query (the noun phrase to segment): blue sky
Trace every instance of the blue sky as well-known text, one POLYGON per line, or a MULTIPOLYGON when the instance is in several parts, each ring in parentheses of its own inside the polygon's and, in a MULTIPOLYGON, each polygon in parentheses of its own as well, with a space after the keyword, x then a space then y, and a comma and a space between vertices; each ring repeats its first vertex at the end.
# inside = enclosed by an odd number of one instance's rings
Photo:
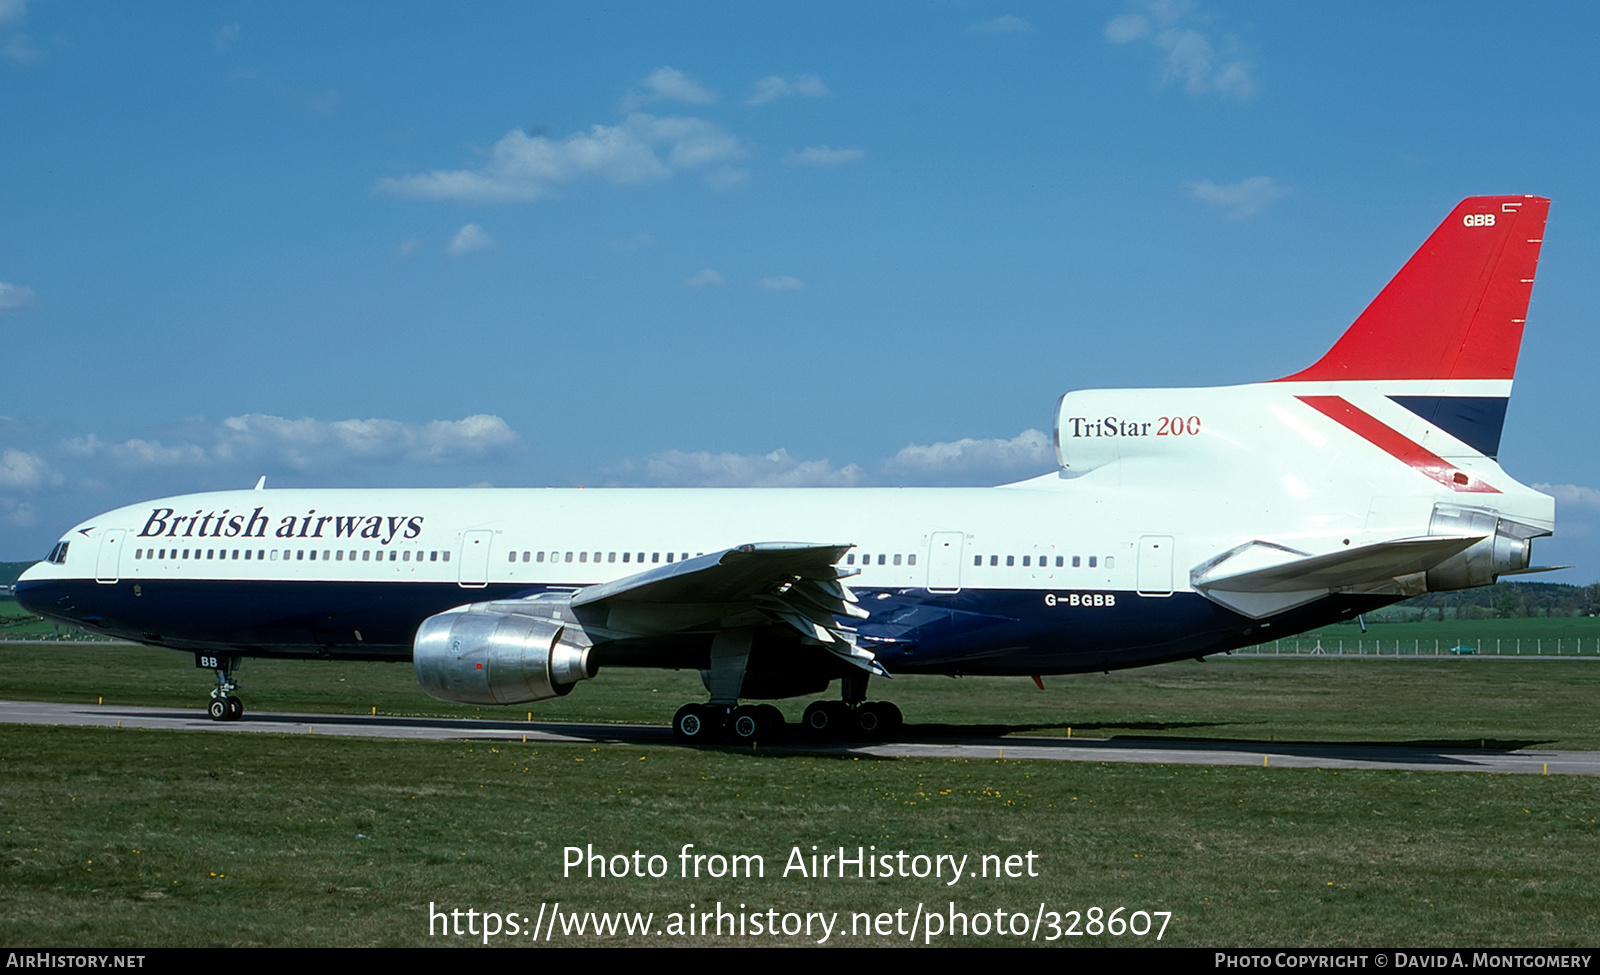
POLYGON ((1537 561, 1577 563, 1560 581, 1600 580, 1600 463, 1595 454, 1600 173, 1600 9, 1592 5, 1127 3, 699 4, 96 3, 73 0, 0 0, 0 316, 10 368, 0 396, 0 559, 38 558, 75 520, 150 496, 249 485, 264 473, 272 486, 820 484, 991 484, 1045 471, 1054 400, 1069 388, 1230 384, 1285 376, 1317 358, 1462 196, 1528 192, 1554 199, 1501 459, 1512 476, 1558 495, 1559 537, 1537 545, 1537 561))

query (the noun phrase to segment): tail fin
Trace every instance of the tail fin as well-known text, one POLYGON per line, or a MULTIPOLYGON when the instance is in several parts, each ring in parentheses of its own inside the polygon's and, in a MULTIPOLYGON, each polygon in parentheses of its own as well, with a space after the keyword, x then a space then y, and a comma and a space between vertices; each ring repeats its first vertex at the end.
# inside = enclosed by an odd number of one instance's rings
POLYGON ((1550 200, 1533 196, 1472 197, 1461 202, 1329 351, 1313 366, 1278 381, 1310 382, 1352 380, 1510 380, 1514 373, 1550 200))

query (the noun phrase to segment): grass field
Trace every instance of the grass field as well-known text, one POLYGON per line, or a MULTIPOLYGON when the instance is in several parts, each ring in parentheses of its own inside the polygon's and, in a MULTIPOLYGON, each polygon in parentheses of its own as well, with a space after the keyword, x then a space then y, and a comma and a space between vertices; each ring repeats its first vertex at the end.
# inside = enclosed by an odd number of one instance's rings
MULTIPOLYGON (((831 944, 906 944, 906 936, 849 934, 854 915, 890 913, 890 931, 924 910, 1025 914, 1098 909, 1173 913, 1161 945, 1291 946, 1592 946, 1600 905, 1592 868, 1600 852, 1600 782, 1590 778, 933 760, 860 760, 762 752, 614 746, 455 743, 0 726, 0 938, 5 944, 92 947, 179 945, 432 945, 480 941, 428 933, 429 909, 497 912, 534 922, 543 904, 577 912, 655 913, 649 937, 557 936, 553 944, 806 944, 806 936, 673 936, 671 916, 713 911, 839 914, 831 944), (1034 877, 819 879, 782 874, 792 849, 926 854, 1036 856, 1034 877), (660 853, 671 872, 661 879, 563 877, 563 848, 592 846, 603 853, 660 853), (764 878, 680 878, 678 851, 689 842, 700 852, 763 856, 764 878)), ((1239 657, 1047 680, 1042 693, 1027 680, 908 678, 874 683, 874 694, 900 703, 915 734, 1065 733, 1085 736, 1423 743, 1459 747, 1599 748, 1600 661, 1574 659, 1239 657)), ((704 696, 694 673, 608 671, 563 698, 511 710, 451 706, 423 696, 408 665, 247 660, 238 675, 251 710, 454 715, 664 723, 679 703, 704 696)), ((201 707, 212 679, 184 654, 133 647, 38 643, 0 645, 0 697, 201 707)), ((1070 943, 1147 944, 1154 935, 1066 937, 1070 943)), ((1015 944, 1017 937, 970 933, 934 944, 1015 944)), ((804 702, 783 703, 792 720, 804 702)))
MULTIPOLYGON (((79 729, 0 728, 4 871, 0 907, 6 944, 87 947, 178 945, 411 945, 478 942, 429 933, 429 909, 511 913, 528 926, 544 904, 575 912, 654 912, 650 937, 558 936, 556 943, 807 944, 816 937, 671 937, 671 915, 722 906, 730 912, 839 912, 837 944, 907 944, 906 936, 848 934, 853 915, 917 910, 1023 913, 1080 910, 1172 912, 1161 945, 1291 946, 1592 946, 1600 899, 1592 868, 1600 849, 1596 783, 1588 778, 914 760, 874 761, 674 749, 360 740, 79 729), (1035 857, 1035 877, 846 879, 783 876, 794 848, 809 857, 812 847, 931 855, 1035 857), (663 879, 563 876, 566 846, 663 855, 663 879), (682 879, 678 853, 687 842, 701 853, 763 857, 764 877, 682 879)), ((968 935, 934 944, 1008 944, 1018 938, 968 935)), ((1073 943, 1154 944, 1153 938, 1099 936, 1073 943)))

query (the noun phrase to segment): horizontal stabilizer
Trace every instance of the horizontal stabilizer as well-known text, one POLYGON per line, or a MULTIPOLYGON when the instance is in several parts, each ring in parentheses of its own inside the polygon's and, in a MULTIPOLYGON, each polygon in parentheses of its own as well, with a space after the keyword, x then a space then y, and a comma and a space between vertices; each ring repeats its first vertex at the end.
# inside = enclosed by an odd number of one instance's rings
POLYGON ((1197 567, 1190 575, 1193 587, 1211 600, 1252 618, 1263 618, 1303 605, 1336 590, 1369 592, 1386 591, 1405 593, 1409 580, 1480 542, 1483 537, 1448 535, 1394 540, 1313 556, 1267 542, 1255 541, 1241 545, 1197 567))

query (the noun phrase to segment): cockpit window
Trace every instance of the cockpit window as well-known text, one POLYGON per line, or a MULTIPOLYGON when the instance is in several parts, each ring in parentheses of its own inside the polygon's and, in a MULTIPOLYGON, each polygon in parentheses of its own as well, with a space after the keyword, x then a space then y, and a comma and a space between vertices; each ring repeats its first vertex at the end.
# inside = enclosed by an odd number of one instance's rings
POLYGON ((62 541, 57 543, 51 551, 45 561, 54 564, 63 564, 66 560, 68 548, 70 543, 66 541, 62 541))

